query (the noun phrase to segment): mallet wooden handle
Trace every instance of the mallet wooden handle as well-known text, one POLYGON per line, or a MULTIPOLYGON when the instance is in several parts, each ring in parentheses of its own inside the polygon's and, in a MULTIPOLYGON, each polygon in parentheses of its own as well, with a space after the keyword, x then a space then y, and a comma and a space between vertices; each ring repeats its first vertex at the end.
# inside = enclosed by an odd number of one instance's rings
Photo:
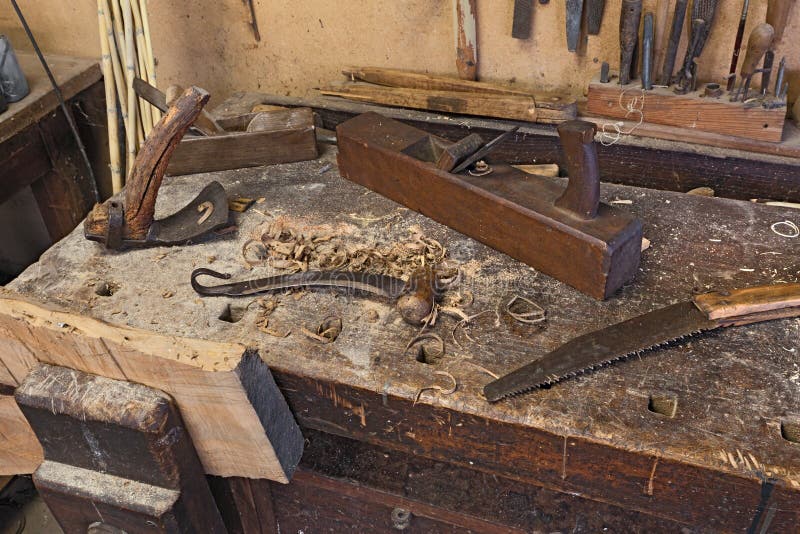
POLYGON ((695 305, 711 319, 722 320, 761 314, 765 317, 774 315, 770 312, 780 312, 780 310, 787 310, 787 314, 780 313, 779 316, 800 316, 800 283, 790 283, 759 286, 725 292, 715 292, 699 295, 693 298, 695 305))
POLYGON ((789 17, 789 13, 796 0, 768 0, 766 19, 766 23, 770 24, 774 29, 774 43, 776 44, 781 40, 789 17))
POLYGON ((125 203, 126 236, 131 239, 144 239, 154 219, 155 201, 172 153, 189 127, 194 122, 209 98, 209 93, 197 87, 190 87, 176 100, 167 112, 151 131, 136 157, 130 176, 126 182, 125 203))
POLYGON ((753 29, 748 39, 746 53, 740 69, 740 75, 743 77, 751 76, 755 71, 762 58, 773 42, 775 32, 772 26, 766 23, 761 23, 753 29))
POLYGON ((566 190, 555 202, 556 206, 565 210, 582 219, 591 219, 595 217, 599 206, 600 184, 598 155, 594 139, 596 127, 593 123, 575 120, 563 122, 557 129, 564 153, 569 180, 566 190))

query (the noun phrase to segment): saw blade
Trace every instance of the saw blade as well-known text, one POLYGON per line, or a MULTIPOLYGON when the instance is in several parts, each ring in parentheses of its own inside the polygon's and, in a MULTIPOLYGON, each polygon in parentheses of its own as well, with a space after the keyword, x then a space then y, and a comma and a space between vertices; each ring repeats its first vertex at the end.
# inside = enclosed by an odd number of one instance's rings
POLYGON ((710 319, 690 301, 672 305, 575 338, 552 352, 484 386, 484 395, 492 403, 505 397, 522 393, 537 388, 553 384, 562 380, 609 364, 613 362, 694 334, 720 327, 719 323, 710 319))

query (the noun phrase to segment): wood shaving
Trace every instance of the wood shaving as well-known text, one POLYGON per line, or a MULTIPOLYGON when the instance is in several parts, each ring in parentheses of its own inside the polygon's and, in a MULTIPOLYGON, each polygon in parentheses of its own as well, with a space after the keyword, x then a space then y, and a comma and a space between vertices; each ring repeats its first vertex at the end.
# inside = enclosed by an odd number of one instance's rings
POLYGON ((419 362, 426 363, 432 363, 442 358, 445 353, 445 344, 443 339, 437 334, 428 332, 420 334, 411 339, 406 346, 404 353, 405 355, 414 346, 420 344, 417 350, 415 357, 419 362), (431 353, 427 351, 425 345, 419 343, 430 340, 435 341, 438 346, 438 351, 431 353))
MULTIPOLYGON (((515 294, 506 305, 505 308, 506 313, 519 322, 527 324, 537 324, 546 321, 546 312, 541 306, 526 298, 515 294), (518 303, 527 304, 529 309, 526 311, 515 311, 511 309, 518 303)), ((518 305, 517 308, 523 307, 518 305)))
POLYGON ((317 329, 315 333, 304 327, 300 329, 303 334, 310 339, 317 341, 323 344, 331 343, 337 339, 342 330, 343 325, 342 320, 340 317, 331 316, 324 319, 317 329))
POLYGON ((415 405, 419 400, 423 392, 431 390, 436 391, 443 395, 451 395, 457 390, 458 384, 454 376, 446 371, 434 371, 434 374, 447 377, 451 380, 453 384, 451 388, 444 388, 436 384, 423 387, 418 390, 413 403, 415 405))

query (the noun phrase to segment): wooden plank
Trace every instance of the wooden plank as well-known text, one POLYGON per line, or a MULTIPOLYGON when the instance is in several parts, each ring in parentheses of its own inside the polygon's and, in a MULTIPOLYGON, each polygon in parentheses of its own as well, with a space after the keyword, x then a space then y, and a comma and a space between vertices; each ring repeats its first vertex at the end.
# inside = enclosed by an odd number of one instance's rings
POLYGON ((671 88, 654 86, 651 90, 645 92, 636 84, 621 86, 617 83, 603 83, 595 80, 589 84, 587 110, 589 114, 621 119, 638 118, 638 112, 630 113, 629 104, 640 111, 642 120, 647 123, 668 125, 687 129, 776 143, 781 141, 787 108, 766 109, 762 106, 746 107, 740 102, 730 102, 728 93, 718 98, 703 97, 698 92, 682 95, 674 93, 671 88))
POLYGON ((43 459, 43 451, 36 437, 16 403, 12 394, 1 394, 0 399, 0 476, 8 475, 29 474, 34 472, 43 459))
POLYGON ((536 123, 538 115, 534 100, 531 96, 504 95, 484 93, 470 93, 458 91, 446 91, 387 87, 360 83, 348 83, 321 89, 321 94, 346 98, 352 100, 416 109, 511 119, 536 123))
POLYGON ((511 95, 534 98, 538 119, 565 120, 575 119, 577 108, 575 99, 569 96, 555 93, 547 93, 525 88, 519 88, 497 83, 487 83, 403 70, 372 67, 352 67, 343 70, 343 74, 353 81, 358 80, 374 84, 396 87, 444 91, 511 95))
POLYGON ((288 482, 302 452, 302 438, 285 403, 275 387, 269 370, 257 354, 238 344, 209 342, 192 339, 155 335, 147 331, 114 325, 7 295, 0 298, 0 336, 5 350, 0 351, 0 361, 10 370, 14 382, 23 381, 34 360, 111 378, 136 382, 165 391, 174 397, 197 449, 206 472, 223 476, 243 476, 288 482))
POLYGON ((246 113, 243 117, 221 122, 224 128, 241 126, 246 120, 245 128, 256 115, 263 115, 263 123, 258 131, 246 132, 232 132, 219 135, 203 137, 184 137, 173 154, 166 173, 173 175, 188 174, 300 161, 317 158, 318 154, 315 132, 311 110, 306 107, 294 110, 279 110, 267 113, 255 114, 246 113))
MULTIPOLYGON (((658 125, 644 125, 636 130, 669 129, 673 132, 672 140, 666 140, 625 136, 612 144, 598 147, 601 164, 601 181, 683 192, 702 186, 713 188, 717 196, 742 199, 763 198, 800 202, 800 155, 788 157, 796 149, 800 150, 800 131, 787 121, 787 141, 779 144, 730 138, 747 142, 747 146, 739 145, 723 148, 702 146, 680 141, 702 133, 658 125), (757 144, 768 152, 748 152, 750 145, 757 144)), ((305 98, 285 97, 260 93, 240 93, 232 97, 214 111, 222 116, 232 116, 261 102, 287 106, 309 106, 319 115, 325 128, 333 129, 342 122, 362 113, 373 111, 404 122, 436 135, 455 141, 474 133, 490 139, 509 129, 509 122, 461 116, 447 116, 349 101, 344 99, 319 97, 305 98)), ((497 146, 491 156, 496 160, 513 164, 552 163, 563 165, 555 128, 545 125, 526 124, 522 126, 514 138, 497 146)), ((611 120, 594 118, 599 130, 611 120)), ((634 124, 625 124, 626 132, 634 124)))
MULTIPOLYGON (((49 80, 36 55, 28 52, 16 51, 17 58, 30 87, 30 93, 20 101, 9 104, 9 109, 0 116, 0 143, 10 138, 30 125, 35 123, 58 107, 58 102, 49 80)), ((66 101, 70 99, 102 78, 102 73, 97 60, 54 55, 46 55, 47 61, 66 101)))

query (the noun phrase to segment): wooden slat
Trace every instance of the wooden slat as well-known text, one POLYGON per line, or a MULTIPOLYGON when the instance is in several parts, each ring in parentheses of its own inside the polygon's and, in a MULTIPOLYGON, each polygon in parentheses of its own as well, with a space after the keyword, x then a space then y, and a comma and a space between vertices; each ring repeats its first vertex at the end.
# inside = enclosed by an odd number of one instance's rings
POLYGON ((320 90, 323 95, 338 96, 352 100, 417 109, 528 121, 533 122, 537 120, 538 114, 534 100, 531 96, 503 95, 454 91, 445 91, 386 87, 360 83, 351 83, 334 86, 320 90))
POLYGON ((0 341, 7 350, 0 350, 0 359, 7 368, 16 370, 12 374, 15 381, 24 380, 25 370, 37 361, 66 367, 115 379, 133 381, 165 391, 175 399, 207 473, 225 476, 242 476, 288 482, 302 452, 302 437, 266 366, 257 354, 249 352, 241 345, 158 335, 141 330, 110 324, 5 295, 0 300, 0 341))
MULTIPOLYGON (((37 439, 17 405, 12 395, 0 395, 0 476, 6 475, 29 474, 34 472, 43 459, 42 449, 37 439)), ((4 485, 0 483, 0 489, 4 485)))

